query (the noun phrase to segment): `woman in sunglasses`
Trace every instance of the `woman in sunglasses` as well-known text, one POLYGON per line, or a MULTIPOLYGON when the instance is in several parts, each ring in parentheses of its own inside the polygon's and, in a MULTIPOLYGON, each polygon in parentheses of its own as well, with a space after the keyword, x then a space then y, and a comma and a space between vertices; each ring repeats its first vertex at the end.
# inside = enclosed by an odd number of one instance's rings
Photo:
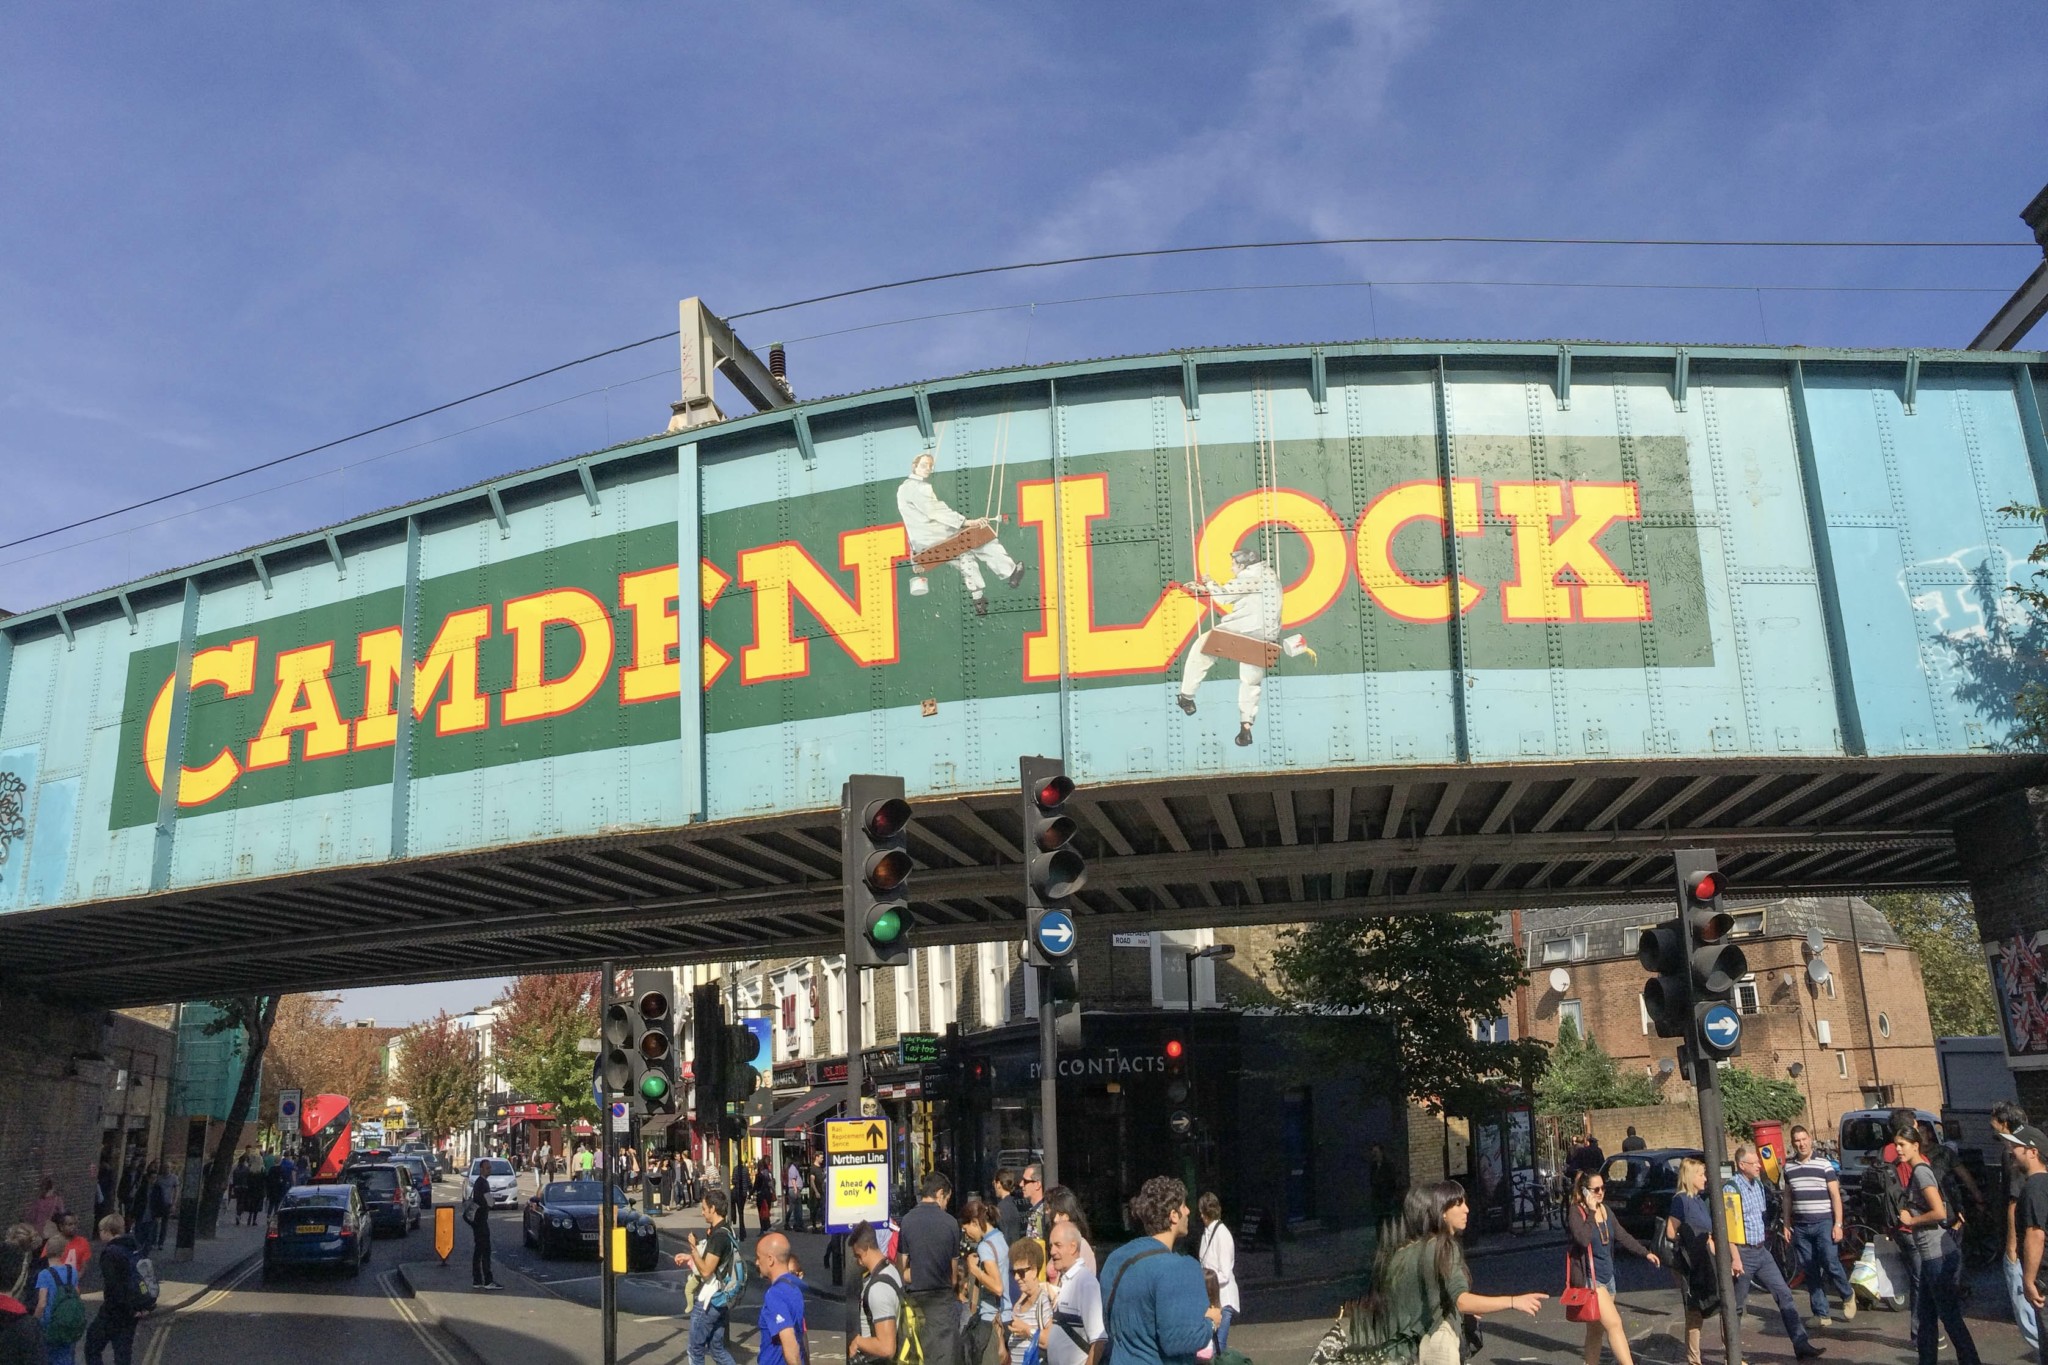
POLYGON ((1612 1217, 1605 1205, 1605 1177, 1598 1171, 1581 1170, 1574 1174, 1565 1223, 1573 1246, 1567 1262, 1567 1288, 1594 1288, 1600 1311, 1599 1321, 1586 1323, 1583 1355, 1586 1365, 1599 1365, 1603 1340, 1612 1352, 1617 1365, 1633 1365, 1627 1333, 1617 1308, 1614 1262, 1614 1245, 1658 1265, 1658 1259, 1612 1217))

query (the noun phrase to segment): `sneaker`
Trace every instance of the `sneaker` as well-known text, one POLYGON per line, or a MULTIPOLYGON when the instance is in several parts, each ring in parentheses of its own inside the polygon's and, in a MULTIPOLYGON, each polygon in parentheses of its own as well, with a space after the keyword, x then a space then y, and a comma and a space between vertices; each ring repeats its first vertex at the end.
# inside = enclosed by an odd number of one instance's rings
POLYGON ((1195 698, 1186 694, 1179 694, 1176 699, 1180 708, 1187 715, 1194 715, 1197 709, 1195 698))
POLYGON ((1845 1321, 1852 1321, 1856 1316, 1859 1304, 1857 1295, 1853 1291, 1842 1303, 1842 1316, 1845 1321))
POLYGON ((494 1281, 488 1281, 481 1287, 487 1291, 499 1291, 503 1287, 494 1281))

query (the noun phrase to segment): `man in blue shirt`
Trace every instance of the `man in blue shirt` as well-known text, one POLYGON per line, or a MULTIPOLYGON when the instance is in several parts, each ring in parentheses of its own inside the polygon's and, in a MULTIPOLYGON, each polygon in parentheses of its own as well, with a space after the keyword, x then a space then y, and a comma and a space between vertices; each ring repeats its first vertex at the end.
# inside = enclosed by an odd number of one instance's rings
POLYGON ((1173 1254, 1173 1247, 1187 1233, 1190 1217, 1184 1184, 1167 1176, 1149 1179, 1131 1203, 1131 1212, 1147 1235, 1122 1246, 1103 1263, 1098 1277, 1105 1304, 1104 1315, 1115 1365, 1193 1365, 1196 1352, 1211 1344, 1214 1331, 1207 1317, 1208 1295, 1200 1264, 1194 1257, 1173 1254))
POLYGON ((758 1365, 809 1365, 807 1347, 803 1288, 801 1279, 792 1272, 788 1239, 778 1232, 769 1232, 758 1238, 754 1265, 767 1286, 758 1320, 758 1365))
POLYGON ((1753 1144, 1738 1144, 1734 1154, 1736 1172, 1730 1184, 1739 1194, 1743 1220, 1743 1246, 1734 1260, 1740 1271, 1734 1285, 1738 1316, 1744 1309, 1751 1289, 1759 1283, 1771 1293, 1799 1359, 1811 1359, 1823 1355, 1823 1349, 1811 1342, 1790 1289, 1768 1246, 1766 1222, 1766 1198, 1761 1176, 1761 1161, 1753 1144))

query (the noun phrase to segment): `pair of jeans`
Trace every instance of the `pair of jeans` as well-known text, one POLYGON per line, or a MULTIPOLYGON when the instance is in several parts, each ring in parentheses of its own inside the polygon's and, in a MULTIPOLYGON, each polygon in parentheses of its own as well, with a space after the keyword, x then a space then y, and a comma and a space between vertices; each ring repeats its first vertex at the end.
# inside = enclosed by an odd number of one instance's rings
POLYGON ((1804 1270, 1812 1314, 1824 1320, 1831 1316, 1828 1295, 1830 1289, 1845 1302, 1855 1293, 1841 1262, 1838 1244, 1833 1240, 1831 1221, 1793 1223, 1791 1248, 1795 1263, 1804 1270))
POLYGON ((718 1365, 736 1365, 728 1345, 728 1310, 724 1307, 714 1307, 700 1303, 691 1312, 688 1351, 689 1365, 704 1365, 707 1354, 718 1365))
POLYGON ((111 1345, 115 1365, 132 1365, 134 1343, 137 1327, 137 1318, 126 1314, 110 1314, 103 1309, 94 1318, 85 1336, 85 1358, 88 1365, 102 1365, 104 1351, 111 1345))
POLYGON ((1937 1365, 1939 1338, 1937 1323, 1946 1330, 1957 1357, 1957 1365, 1980 1365, 1980 1360, 1962 1311, 1958 1283, 1961 1260, 1961 1250, 1951 1247, 1941 1257, 1921 1257, 1916 1272, 1917 1353, 1919 1365, 1937 1365))
POLYGON ((908 1296, 919 1318, 919 1328, 925 1365, 947 1365, 958 1362, 960 1349, 960 1311, 958 1302, 951 1289, 920 1292, 912 1292, 908 1296))
POLYGON ((1221 1318, 1216 1330, 1214 1339, 1216 1352, 1220 1354, 1227 1346, 1227 1339, 1236 1310, 1225 1305, 1221 1310, 1221 1318))
POLYGON ((488 1221, 479 1211, 472 1225, 473 1233, 473 1252, 472 1263, 473 1283, 478 1286, 495 1283, 492 1267, 492 1246, 488 1221))
POLYGON ((2033 1352, 2039 1349, 2038 1324, 2036 1310, 2026 1297, 2024 1269, 2019 1259, 2001 1259, 2005 1285, 2014 1319, 2028 1349, 2033 1352))
POLYGON ((1742 1248, 1744 1273, 1734 1280, 1737 1314, 1744 1312, 1751 1289, 1759 1285, 1769 1292, 1780 1313, 1787 1335, 1798 1349, 1803 1349, 1809 1342, 1809 1337, 1798 1310, 1793 1294, 1768 1246, 1747 1245, 1742 1248))

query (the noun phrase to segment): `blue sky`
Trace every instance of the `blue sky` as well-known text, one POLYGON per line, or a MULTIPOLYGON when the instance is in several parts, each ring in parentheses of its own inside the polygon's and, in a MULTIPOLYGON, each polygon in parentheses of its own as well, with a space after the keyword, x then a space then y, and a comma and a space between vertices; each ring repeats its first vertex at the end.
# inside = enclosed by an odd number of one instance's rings
MULTIPOLYGON (((2039 258, 2015 214, 2048 177, 2048 35, 2036 6, 1336 3, 1128 5, 522 4, 15 7, 0 51, 0 542, 283 453, 673 325, 675 299, 695 293, 726 313, 901 276, 1045 256, 1228 240, 1401 233, 2002 239, 2010 251, 1828 252, 1418 246, 1331 248, 1102 264, 909 289, 742 322, 750 342, 787 341, 796 391, 810 397, 995 365, 1219 343, 1401 336, 1961 346, 2039 258), (1751 289, 1536 288, 1401 280, 1779 286, 1751 289), (1212 290, 1077 303, 1094 295, 1212 290)), ((232 485, 0 554, 0 606, 36 605, 664 427, 675 388, 673 346, 662 342, 232 485)), ((439 1002, 466 1008, 492 987, 363 992, 348 1010, 400 1023, 439 1002)))

